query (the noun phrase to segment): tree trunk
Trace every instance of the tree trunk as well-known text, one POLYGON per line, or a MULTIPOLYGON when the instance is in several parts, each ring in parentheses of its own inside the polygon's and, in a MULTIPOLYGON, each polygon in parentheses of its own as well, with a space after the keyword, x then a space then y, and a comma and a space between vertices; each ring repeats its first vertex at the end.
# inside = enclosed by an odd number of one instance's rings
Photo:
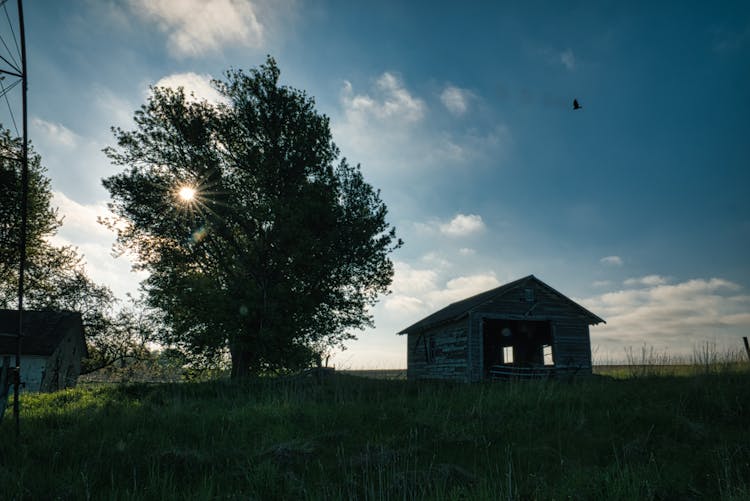
POLYGON ((237 380, 249 377, 251 374, 251 370, 252 352, 249 345, 240 341, 232 341, 229 345, 232 365, 231 368, 231 380, 237 380))

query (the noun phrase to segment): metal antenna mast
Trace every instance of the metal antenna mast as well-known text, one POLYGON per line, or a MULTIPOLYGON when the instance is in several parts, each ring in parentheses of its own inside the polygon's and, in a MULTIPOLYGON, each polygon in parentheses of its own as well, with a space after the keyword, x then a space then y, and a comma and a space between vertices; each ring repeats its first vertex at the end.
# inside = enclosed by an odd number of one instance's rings
POLYGON ((14 417, 16 425, 16 436, 20 436, 20 416, 19 395, 23 315, 24 279, 24 273, 26 266, 26 250, 28 207, 28 144, 27 113, 27 75, 25 33, 22 0, 18 0, 18 10, 21 51, 22 109, 22 126, 23 130, 22 149, 22 188, 21 209, 22 213, 19 275, 18 298, 19 323, 17 340, 16 363, 16 373, 14 383, 14 417))
POLYGON ((20 253, 18 283, 18 326, 14 376, 14 401, 13 410, 16 432, 16 437, 20 437, 20 407, 19 403, 21 352, 23 333, 23 317, 24 277, 27 257, 26 253, 28 216, 28 188, 29 183, 28 162, 27 94, 27 71, 25 31, 22 0, 17 0, 20 46, 19 48, 10 18, 7 11, 7 0, 1 0, 0 4, 10 27, 14 45, 20 57, 20 66, 7 42, 0 35, 0 40, 7 53, 7 57, 0 55, 0 59, 8 68, 0 68, 0 79, 5 79, 6 75, 20 79, 6 87, 0 80, 0 98, 5 98, 17 134, 18 132, 12 108, 8 99, 8 93, 20 80, 22 97, 22 145, 20 158, 13 160, 21 160, 21 221, 19 249, 20 253))

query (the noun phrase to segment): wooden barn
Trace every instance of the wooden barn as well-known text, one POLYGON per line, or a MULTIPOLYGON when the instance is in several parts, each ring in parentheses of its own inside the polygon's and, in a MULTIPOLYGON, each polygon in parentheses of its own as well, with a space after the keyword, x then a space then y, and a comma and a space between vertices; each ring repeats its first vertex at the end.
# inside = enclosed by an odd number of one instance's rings
POLYGON ((562 373, 591 374, 591 352, 589 327, 605 321, 532 275, 515 281, 451 304, 399 332, 408 336, 407 376, 408 380, 427 379, 440 379, 470 382, 507 377, 525 377, 553 376, 562 373))
MULTIPOLYGON (((82 359, 88 355, 80 313, 68 311, 23 311, 24 326, 21 347, 21 382, 23 391, 48 392, 74 386, 80 373, 82 359)), ((0 309, 0 368, 9 364, 14 367, 17 342, 18 322, 18 311, 0 309)))

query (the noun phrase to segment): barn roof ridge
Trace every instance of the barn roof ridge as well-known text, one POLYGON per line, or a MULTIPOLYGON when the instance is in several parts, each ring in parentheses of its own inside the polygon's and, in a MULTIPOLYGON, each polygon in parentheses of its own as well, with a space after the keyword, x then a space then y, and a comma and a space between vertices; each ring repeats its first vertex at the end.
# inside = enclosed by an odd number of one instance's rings
POLYGON ((414 331, 420 331, 457 320, 463 317, 479 306, 507 293, 516 288, 523 285, 532 280, 547 288, 580 310, 591 319, 593 324, 600 323, 605 321, 585 308, 547 284, 532 274, 531 274, 500 286, 452 303, 398 332, 399 335, 414 331))

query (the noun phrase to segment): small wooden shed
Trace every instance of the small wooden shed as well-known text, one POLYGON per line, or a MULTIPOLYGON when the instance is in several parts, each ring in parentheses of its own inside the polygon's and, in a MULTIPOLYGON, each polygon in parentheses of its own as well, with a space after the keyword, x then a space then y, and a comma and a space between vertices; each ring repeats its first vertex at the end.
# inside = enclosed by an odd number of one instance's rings
POLYGON ((490 379, 495 374, 511 374, 515 371, 532 370, 539 374, 553 374, 557 371, 570 371, 586 374, 591 374, 591 352, 589 327, 605 321, 532 275, 454 303, 432 314, 399 332, 408 336, 407 375, 408 380, 425 379, 440 379, 470 382, 490 379))
MULTIPOLYGON (((81 316, 79 312, 65 311, 24 311, 23 316, 24 325, 21 347, 21 382, 23 391, 42 392, 52 392, 75 385, 81 369, 81 360, 88 355, 81 316)), ((18 310, 0 309, 0 367, 8 362, 14 367, 17 346, 18 318, 18 310)))

